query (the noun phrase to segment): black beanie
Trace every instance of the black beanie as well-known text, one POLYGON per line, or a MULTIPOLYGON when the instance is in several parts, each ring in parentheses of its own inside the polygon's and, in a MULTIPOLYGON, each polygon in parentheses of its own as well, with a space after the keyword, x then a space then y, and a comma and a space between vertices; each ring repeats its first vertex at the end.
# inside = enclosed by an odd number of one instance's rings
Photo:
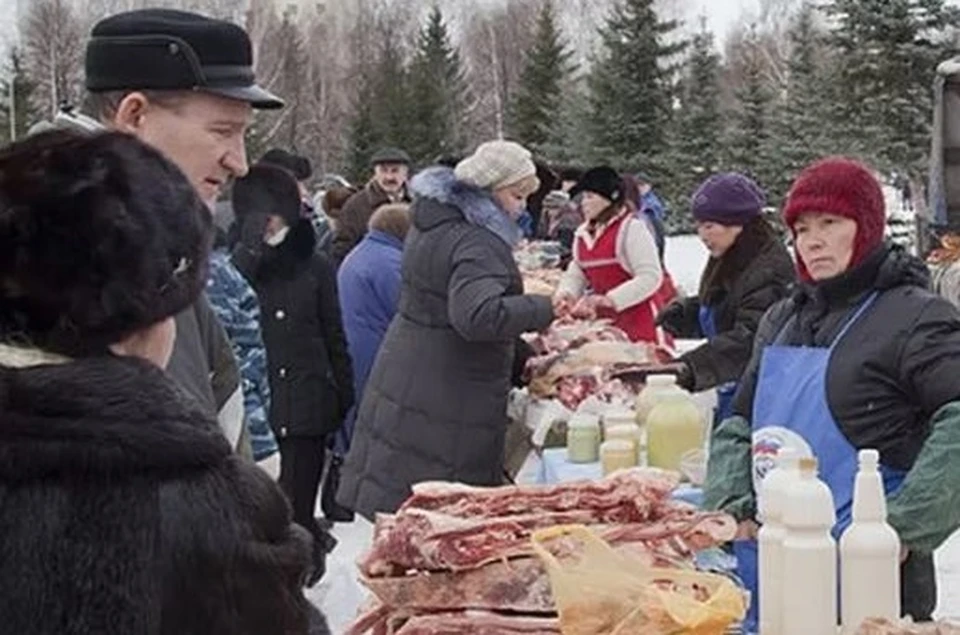
POLYGON ((128 135, 117 133, 85 135, 62 130, 37 135, 0 150, 0 248, 0 341, 15 343, 24 340, 34 347, 72 357, 100 355, 132 333, 177 314, 194 302, 206 285, 212 229, 212 215, 183 174, 160 153, 128 135))
POLYGON ((589 169, 571 190, 570 195, 574 197, 583 192, 590 192, 600 195, 614 203, 620 202, 624 199, 625 189, 623 179, 617 171, 607 165, 589 169))

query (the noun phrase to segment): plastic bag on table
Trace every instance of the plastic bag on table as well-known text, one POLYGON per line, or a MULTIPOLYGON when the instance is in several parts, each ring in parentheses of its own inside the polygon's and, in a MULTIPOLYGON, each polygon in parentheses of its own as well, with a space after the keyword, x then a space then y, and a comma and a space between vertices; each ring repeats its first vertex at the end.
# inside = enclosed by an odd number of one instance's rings
POLYGON ((743 618, 746 608, 743 593, 727 577, 690 570, 652 568, 625 550, 615 550, 584 525, 553 527, 536 532, 532 539, 533 548, 544 563, 550 577, 552 591, 559 612, 562 634, 567 635, 720 635, 743 618))

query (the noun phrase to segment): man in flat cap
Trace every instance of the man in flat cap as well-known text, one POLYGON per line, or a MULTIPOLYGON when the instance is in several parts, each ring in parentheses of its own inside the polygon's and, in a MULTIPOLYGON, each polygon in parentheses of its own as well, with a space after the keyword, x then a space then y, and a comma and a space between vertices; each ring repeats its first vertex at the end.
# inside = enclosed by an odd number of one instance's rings
MULTIPOLYGON (((253 108, 282 108, 282 101, 254 83, 250 40, 245 31, 236 25, 192 13, 162 9, 149 9, 116 14, 94 25, 86 50, 85 79, 89 96, 84 115, 67 108, 51 122, 35 126, 33 132, 54 128, 70 128, 93 132, 109 128, 126 132, 159 149, 182 170, 211 209, 228 180, 247 173, 244 136, 252 118, 253 108)), ((194 306, 177 316, 177 339, 168 371, 181 387, 217 417, 226 436, 233 446, 249 452, 237 364, 223 329, 204 295, 194 306)))
MULTIPOLYGON (((47 128, 72 128, 95 132, 106 128, 126 132, 161 151, 182 170, 212 211, 219 195, 230 179, 244 176, 248 170, 244 137, 256 109, 280 109, 284 103, 255 82, 250 38, 242 28, 231 23, 188 12, 163 9, 148 9, 115 14, 94 25, 86 50, 85 79, 89 95, 85 115, 65 110, 47 128)), ((227 439, 237 448, 244 442, 243 405, 237 363, 222 325, 218 321, 204 295, 193 307, 176 316, 177 334, 168 372, 182 388, 217 417, 227 439)), ((329 633, 323 618, 314 609, 311 619, 311 632, 329 633)))
POLYGON ((337 263, 341 263, 346 256, 365 236, 370 219, 376 209, 385 204, 392 203, 406 203, 410 201, 406 187, 411 161, 410 156, 402 150, 395 148, 384 148, 375 153, 370 161, 374 172, 373 177, 363 189, 352 196, 342 209, 333 240, 332 254, 337 263))

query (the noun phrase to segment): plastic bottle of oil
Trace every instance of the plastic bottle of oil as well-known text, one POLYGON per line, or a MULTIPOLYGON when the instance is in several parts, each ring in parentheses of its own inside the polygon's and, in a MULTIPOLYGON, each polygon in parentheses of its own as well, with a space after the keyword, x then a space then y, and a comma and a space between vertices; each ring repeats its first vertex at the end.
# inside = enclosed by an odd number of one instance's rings
POLYGON ((673 386, 665 386, 658 395, 656 404, 646 419, 647 437, 647 463, 651 466, 670 470, 679 471, 682 456, 689 450, 704 448, 706 429, 703 414, 686 391, 677 386, 674 381, 673 386))
POLYGON ((785 531, 783 542, 782 635, 836 635, 838 631, 837 582, 837 547, 831 533, 836 517, 832 493, 827 485, 817 478, 817 461, 812 458, 800 458, 799 463, 799 475, 784 497, 783 520, 785 531))
POLYGON ((851 524, 843 534, 840 543, 841 565, 841 620, 844 634, 853 634, 867 617, 887 618, 894 622, 900 617, 900 541, 896 532, 887 522, 887 511, 884 490, 879 468, 879 453, 872 449, 864 449, 858 453, 859 467, 855 482, 851 524))
POLYGON ((798 455, 790 448, 781 448, 778 455, 776 467, 768 473, 763 480, 758 498, 759 508, 759 519, 762 523, 758 533, 759 623, 760 635, 782 635, 783 556, 782 552, 785 533, 783 522, 783 507, 785 498, 789 495, 788 489, 793 485, 799 476, 798 455))

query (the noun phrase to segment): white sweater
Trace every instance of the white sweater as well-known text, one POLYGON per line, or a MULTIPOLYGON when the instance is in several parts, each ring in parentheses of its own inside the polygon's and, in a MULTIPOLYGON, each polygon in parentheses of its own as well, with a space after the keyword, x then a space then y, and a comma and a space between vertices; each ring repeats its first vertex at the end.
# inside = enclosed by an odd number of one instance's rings
MULTIPOLYGON (((626 232, 625 240, 618 241, 616 258, 622 267, 632 274, 632 278, 611 290, 606 294, 619 312, 646 301, 660 288, 663 280, 663 273, 654 239, 646 222, 631 216, 625 222, 625 227, 621 230, 626 232)), ((569 295, 575 298, 581 297, 589 285, 588 279, 575 259, 569 265, 561 280, 557 293, 569 295)), ((598 228, 594 236, 588 231, 586 222, 578 228, 574 238, 575 243, 582 237, 588 246, 592 246, 606 230, 606 226, 598 228)))

